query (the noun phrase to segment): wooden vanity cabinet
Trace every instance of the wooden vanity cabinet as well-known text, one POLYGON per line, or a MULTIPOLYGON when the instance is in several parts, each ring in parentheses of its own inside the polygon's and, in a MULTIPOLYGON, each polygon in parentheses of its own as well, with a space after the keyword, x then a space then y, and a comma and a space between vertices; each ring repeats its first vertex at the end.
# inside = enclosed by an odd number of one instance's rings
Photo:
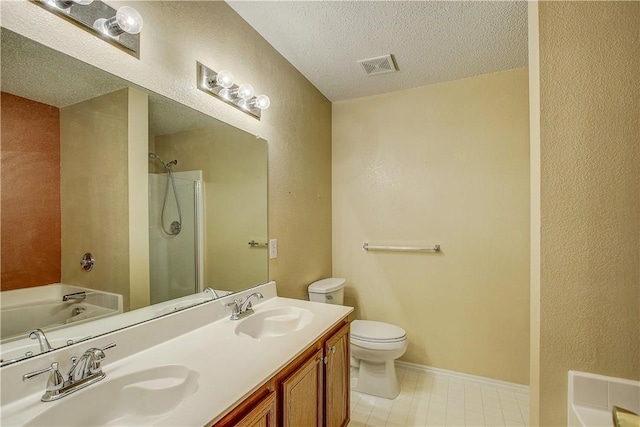
POLYGON ((277 427, 277 413, 275 384, 273 378, 237 406, 230 412, 217 422, 208 424, 207 427, 213 426, 218 427, 244 426, 249 427, 277 427))
POLYGON ((337 332, 325 341, 324 345, 325 363, 325 426, 332 427, 342 427, 347 425, 349 421, 350 411, 350 351, 349 324, 346 324, 337 332))
POLYGON ((319 349, 299 365, 290 375, 279 382, 279 404, 281 416, 279 424, 285 427, 304 426, 322 426, 324 405, 324 387, 323 350, 319 349))
POLYGON ((239 426, 290 427, 344 427, 349 423, 350 405, 350 365, 349 322, 345 317, 341 322, 313 344, 266 383, 216 423, 215 427, 239 426))

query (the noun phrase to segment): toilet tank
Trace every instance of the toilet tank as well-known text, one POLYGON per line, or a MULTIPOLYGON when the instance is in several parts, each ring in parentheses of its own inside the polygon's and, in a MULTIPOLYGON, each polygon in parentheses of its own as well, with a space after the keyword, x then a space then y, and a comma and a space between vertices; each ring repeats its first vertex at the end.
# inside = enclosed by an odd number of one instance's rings
POLYGON ((308 287, 309 297, 310 301, 333 304, 342 305, 344 300, 344 290, 345 278, 327 278, 314 282, 308 287))

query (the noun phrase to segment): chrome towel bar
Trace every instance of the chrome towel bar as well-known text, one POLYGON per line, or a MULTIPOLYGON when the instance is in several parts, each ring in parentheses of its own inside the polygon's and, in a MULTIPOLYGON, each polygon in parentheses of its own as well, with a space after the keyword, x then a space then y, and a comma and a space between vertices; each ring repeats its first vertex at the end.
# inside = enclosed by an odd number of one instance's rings
POLYGON ((399 246, 372 246, 367 243, 364 243, 363 248, 366 251, 385 251, 408 252, 421 252, 440 253, 441 251, 440 245, 435 245, 432 247, 421 247, 399 246))

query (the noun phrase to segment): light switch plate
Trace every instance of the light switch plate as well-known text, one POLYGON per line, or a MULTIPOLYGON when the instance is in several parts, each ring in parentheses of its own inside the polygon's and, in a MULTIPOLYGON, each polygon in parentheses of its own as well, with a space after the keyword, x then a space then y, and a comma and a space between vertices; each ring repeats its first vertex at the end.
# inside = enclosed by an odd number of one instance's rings
POLYGON ((274 259, 277 258, 277 252, 278 254, 277 245, 277 239, 270 239, 269 242, 269 257, 270 259, 274 259))

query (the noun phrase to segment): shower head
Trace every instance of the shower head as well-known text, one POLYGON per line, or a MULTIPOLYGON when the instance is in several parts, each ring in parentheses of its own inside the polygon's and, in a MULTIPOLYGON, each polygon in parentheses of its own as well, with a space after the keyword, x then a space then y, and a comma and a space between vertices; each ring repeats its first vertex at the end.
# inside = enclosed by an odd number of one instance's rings
POLYGON ((157 154, 150 152, 148 154, 148 158, 151 160, 158 160, 164 167, 164 168, 168 170, 173 166, 177 165, 178 161, 175 159, 167 163, 164 162, 157 154))

